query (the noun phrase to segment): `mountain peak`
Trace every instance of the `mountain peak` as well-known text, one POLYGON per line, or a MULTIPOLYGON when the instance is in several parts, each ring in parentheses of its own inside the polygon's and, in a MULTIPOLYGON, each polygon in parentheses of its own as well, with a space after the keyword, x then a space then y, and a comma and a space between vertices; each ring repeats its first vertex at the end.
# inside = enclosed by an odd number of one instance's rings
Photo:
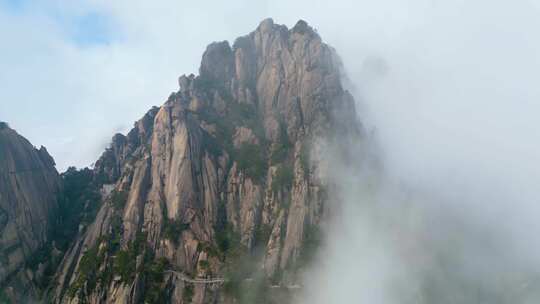
POLYGON ((291 30, 292 32, 297 33, 303 34, 307 33, 312 34, 312 33, 316 33, 314 29, 305 21, 301 19, 300 19, 291 30))
POLYGON ((203 55, 201 65, 199 71, 200 77, 213 81, 226 81, 231 77, 234 69, 234 60, 232 50, 228 41, 222 41, 220 42, 214 42, 207 46, 206 50, 203 55))
MULTIPOLYGON (((152 256, 167 261, 171 268, 198 277, 216 276, 223 277, 230 246, 255 263, 268 279, 275 277, 282 283, 293 279, 295 266, 301 264, 300 255, 306 234, 317 230, 326 204, 324 165, 321 160, 322 146, 334 133, 343 138, 353 135, 360 127, 356 120, 353 97, 341 86, 339 62, 333 49, 324 43, 307 22, 301 20, 291 29, 274 23, 273 19, 264 19, 254 31, 237 39, 232 46, 226 41, 212 42, 203 53, 198 76, 184 74, 178 78, 179 90, 171 94, 163 106, 150 110, 126 136, 115 136, 111 145, 96 163, 94 173, 108 196, 103 199, 98 216, 74 244, 78 246, 84 245, 90 253, 103 248, 112 248, 95 269, 116 269, 114 259, 123 250, 132 250, 132 270, 151 266, 159 260, 145 260, 137 256, 152 256), (252 252, 261 252, 261 256, 253 256, 252 252), (142 245, 133 249, 135 242, 142 245)), ((137 303, 150 294, 149 290, 165 290, 164 296, 172 303, 185 303, 179 290, 186 288, 183 282, 178 282, 168 273, 158 282, 146 277, 144 271, 125 277, 121 285, 93 284, 93 290, 82 292, 76 287, 88 281, 78 261, 85 257, 85 249, 74 247, 73 254, 63 261, 55 292, 56 302, 67 303, 75 296, 82 300, 98 296, 109 300, 123 293, 129 303, 137 303), (125 293, 145 285, 147 290, 125 293), (65 289, 78 291, 70 295, 65 289)), ((233 303, 234 296, 224 294, 200 289, 191 290, 195 304, 217 303, 221 297, 227 298, 226 303, 233 303)))
POLYGON ((260 22, 260 23, 257 29, 258 30, 262 31, 266 31, 270 29, 274 26, 274 20, 271 18, 267 18, 260 22))

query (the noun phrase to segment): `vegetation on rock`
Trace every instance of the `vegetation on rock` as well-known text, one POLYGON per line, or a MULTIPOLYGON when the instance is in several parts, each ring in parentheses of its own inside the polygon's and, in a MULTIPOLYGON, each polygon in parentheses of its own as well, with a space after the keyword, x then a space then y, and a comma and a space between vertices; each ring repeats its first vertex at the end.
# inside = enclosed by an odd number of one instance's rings
POLYGON ((271 188, 273 192, 276 192, 282 189, 288 189, 292 188, 292 184, 294 179, 294 173, 293 169, 290 165, 284 164, 282 164, 277 168, 274 176, 272 180, 271 188))
POLYGON ((113 190, 111 193, 110 197, 112 205, 115 210, 123 210, 127 202, 128 196, 128 192, 126 191, 120 190, 122 191, 113 190))
POLYGON ((236 152, 236 159, 239 169, 255 181, 259 180, 265 176, 267 169, 267 165, 266 160, 264 156, 264 152, 259 144, 258 145, 247 143, 243 143, 236 152))
POLYGON ((184 223, 179 219, 169 219, 165 216, 163 221, 164 225, 163 230, 163 234, 164 238, 168 239, 176 244, 178 244, 178 240, 180 236, 183 231, 188 229, 190 224, 184 223))
POLYGON ((279 126, 279 137, 277 142, 275 143, 271 152, 271 162, 273 165, 278 164, 286 160, 287 157, 290 152, 292 145, 289 139, 286 128, 283 122, 279 126))
POLYGON ((93 173, 91 169, 86 168, 78 170, 74 167, 69 167, 66 172, 61 174, 64 185, 63 199, 59 203, 59 211, 57 227, 53 238, 57 247, 61 250, 66 250, 73 239, 77 234, 79 230, 79 225, 89 225, 94 219, 100 206, 101 196, 99 192, 98 187, 93 180, 93 173))

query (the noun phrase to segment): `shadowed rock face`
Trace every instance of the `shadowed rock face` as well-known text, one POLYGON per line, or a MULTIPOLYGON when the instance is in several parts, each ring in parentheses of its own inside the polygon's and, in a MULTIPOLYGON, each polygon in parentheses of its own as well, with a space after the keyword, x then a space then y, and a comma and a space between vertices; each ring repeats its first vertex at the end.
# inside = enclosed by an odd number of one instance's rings
POLYGON ((84 229, 64 258, 56 277, 57 287, 51 292, 55 302, 126 303, 154 302, 191 303, 236 303, 240 296, 233 291, 261 276, 262 289, 271 284, 294 284, 301 269, 307 262, 306 242, 312 241, 328 207, 324 150, 330 142, 344 142, 345 138, 362 134, 356 118, 353 98, 340 84, 340 62, 332 48, 322 42, 318 34, 302 20, 291 29, 267 19, 250 35, 239 37, 231 47, 228 42, 211 43, 204 54, 198 76, 184 75, 179 78, 180 87, 163 106, 150 110, 126 136, 116 134, 111 146, 95 164, 95 179, 112 191, 104 200, 94 222, 84 229), (201 284, 190 285, 172 272, 162 272, 166 267, 193 277, 230 277, 228 288, 201 284), (240 271, 247 264, 252 265, 249 275, 240 271), (89 261, 92 265, 92 274, 87 270, 89 261))
POLYGON ((49 240, 49 236, 54 224, 59 194, 61 190, 61 180, 55 168, 55 163, 44 147, 36 149, 24 138, 4 123, 0 123, 0 287, 9 286, 14 278, 20 281, 30 280, 29 276, 34 276, 31 272, 22 272, 23 267, 37 250, 46 244, 49 240))

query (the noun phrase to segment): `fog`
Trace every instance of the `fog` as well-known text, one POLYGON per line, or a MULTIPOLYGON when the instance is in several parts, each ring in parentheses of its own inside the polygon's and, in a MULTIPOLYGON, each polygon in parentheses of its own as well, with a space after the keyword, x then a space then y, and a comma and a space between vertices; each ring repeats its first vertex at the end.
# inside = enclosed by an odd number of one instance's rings
MULTIPOLYGON (((539 201, 538 184, 540 180, 540 130, 536 118, 540 110, 540 88, 535 84, 539 71, 538 7, 532 2, 506 3, 497 1, 453 2, 418 2, 400 8, 398 3, 385 2, 382 9, 390 7, 385 20, 374 20, 367 28, 353 27, 349 37, 356 37, 353 42, 338 41, 334 43, 344 60, 351 87, 357 100, 359 115, 372 135, 371 147, 382 161, 384 169, 376 173, 368 170, 363 159, 354 167, 337 159, 332 162, 339 167, 331 179, 338 182, 333 200, 343 203, 343 209, 331 222, 326 244, 314 269, 306 275, 307 288, 302 303, 537 303, 540 299, 540 279, 539 201)), ((356 148, 359 155, 367 149, 364 145, 356 148)))
POLYGON ((205 45, 214 40, 231 40, 254 29, 266 16, 291 27, 299 18, 308 21, 343 58, 347 85, 357 100, 358 115, 370 135, 370 144, 357 147, 359 153, 370 149, 382 161, 382 171, 369 171, 363 158, 354 166, 335 159, 337 188, 333 197, 343 207, 331 224, 317 266, 308 272, 303 303, 537 303, 532 292, 540 265, 539 183, 540 179, 540 85, 540 1, 431 0, 331 1, 205 1, 199 2, 161 1, 150 4, 139 1, 95 1, 70 2, 58 1, 36 1, 21 8, 0 10, 0 33, 5 45, 0 52, 0 117, 37 145, 45 144, 63 169, 70 165, 85 166, 94 162, 114 132, 124 131, 151 106, 162 104, 171 91, 177 90, 176 79, 180 74, 195 72, 205 45), (103 29, 93 29, 89 40, 73 31, 82 17, 90 15, 103 19, 103 29))

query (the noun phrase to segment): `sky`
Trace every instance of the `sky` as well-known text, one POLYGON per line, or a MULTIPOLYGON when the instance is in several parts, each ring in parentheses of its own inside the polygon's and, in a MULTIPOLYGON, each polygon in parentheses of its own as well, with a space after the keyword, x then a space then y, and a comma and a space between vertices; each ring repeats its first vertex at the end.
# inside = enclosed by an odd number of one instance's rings
MULTIPOLYGON (((496 229, 503 243, 520 252, 519 258, 539 267, 540 241, 534 236, 540 233, 539 209, 540 155, 540 85, 540 0, 503 1, 499 0, 391 0, 369 1, 360 0, 174 1, 81 0, 77 1, 43 0, 0 0, 0 117, 37 146, 46 145, 61 171, 72 165, 82 167, 91 165, 105 148, 115 132, 126 132, 151 106, 160 105, 178 88, 177 79, 182 74, 196 73, 205 47, 212 41, 232 40, 253 30, 267 16, 290 27, 300 19, 306 20, 342 56, 350 90, 356 98, 359 118, 374 135, 388 175, 397 183, 422 192, 423 196, 437 196, 430 209, 465 213, 484 229, 496 229)), ((352 192, 345 201, 353 201, 359 195, 352 192)), ((342 274, 352 267, 334 268, 342 274)), ((356 229, 370 230, 374 227, 352 226, 356 229)), ((355 175, 345 182, 359 181, 355 175)), ((397 248, 382 246, 380 250, 397 248)), ((346 244, 352 241, 340 238, 346 244)))
MULTIPOLYGON (((37 146, 45 145, 56 160, 61 171, 71 164, 80 167, 91 165, 104 149, 115 132, 124 132, 153 105, 161 105, 172 91, 177 91, 177 78, 182 74, 196 73, 204 47, 212 41, 229 40, 252 31, 263 18, 273 17, 276 22, 292 26, 299 19, 305 19, 320 32, 324 40, 334 46, 343 58, 350 77, 356 86, 369 85, 371 99, 362 110, 371 111, 368 120, 384 119, 384 125, 375 122, 382 137, 400 146, 400 151, 414 159, 428 157, 465 160, 473 152, 475 164, 485 152, 491 155, 519 153, 523 157, 538 159, 538 134, 535 119, 540 87, 533 85, 537 76, 539 40, 534 33, 540 2, 525 0, 509 6, 503 1, 453 1, 449 3, 434 0, 380 1, 376 4, 365 1, 221 1, 184 2, 180 1, 122 1, 85 0, 73 1, 49 0, 0 0, 0 34, 4 45, 0 51, 0 116, 37 146), (392 74, 374 85, 370 75, 365 82, 365 59, 381 58, 392 68, 392 74), (427 144, 419 149, 407 149, 407 143, 420 138, 427 144), (448 145, 446 150, 430 149, 430 145, 448 145), (507 115, 515 118, 504 124, 507 115), (510 137, 521 137, 508 144, 510 137), (467 71, 477 66, 473 74, 467 71), (465 143, 471 150, 461 148, 465 143)), ((515 166, 510 158, 499 162, 500 170, 515 166)), ((425 163, 427 170, 442 163, 437 160, 435 164, 425 163)))

